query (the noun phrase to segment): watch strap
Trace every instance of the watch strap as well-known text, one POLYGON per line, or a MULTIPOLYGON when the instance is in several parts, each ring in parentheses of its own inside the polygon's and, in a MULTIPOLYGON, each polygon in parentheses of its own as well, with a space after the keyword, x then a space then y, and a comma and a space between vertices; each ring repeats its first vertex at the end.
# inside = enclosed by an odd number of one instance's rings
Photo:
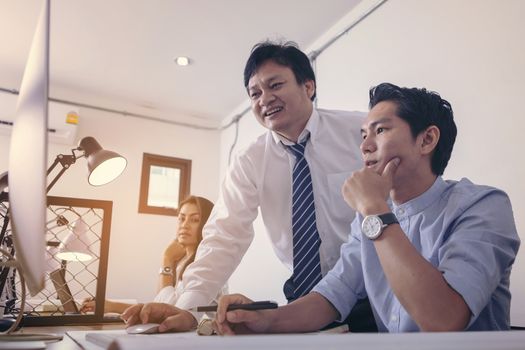
POLYGON ((391 212, 383 214, 380 215, 377 215, 381 220, 383 223, 383 228, 384 228, 389 225, 397 223, 399 223, 396 216, 391 212))

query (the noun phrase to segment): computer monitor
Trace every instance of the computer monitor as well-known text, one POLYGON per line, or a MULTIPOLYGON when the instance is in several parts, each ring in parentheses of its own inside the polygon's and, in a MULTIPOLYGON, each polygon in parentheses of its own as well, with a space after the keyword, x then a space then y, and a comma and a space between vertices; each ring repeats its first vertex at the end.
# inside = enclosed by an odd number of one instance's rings
MULTIPOLYGON (((45 253, 46 201, 47 133, 48 107, 49 50, 50 0, 43 0, 43 4, 25 68, 17 103, 13 128, 10 143, 7 184, 9 193, 9 208, 12 236, 15 248, 16 267, 24 278, 31 295, 35 295, 43 289, 45 284, 45 253)), ((14 339, 53 340, 61 339, 61 336, 40 334, 36 335, 12 333, 0 336, 1 341, 14 339)), ((22 314, 22 308, 16 322, 6 332, 11 332, 19 321, 22 314)), ((0 187, 5 187, 5 182, 3 177, 0 183, 0 187)), ((22 301, 26 299, 23 295, 22 301)))
POLYGON ((20 90, 10 143, 8 171, 9 206, 17 266, 23 275, 31 295, 35 295, 44 288, 45 264, 46 183, 47 153, 48 88, 49 66, 49 34, 50 0, 44 0, 41 12, 26 65, 20 90))

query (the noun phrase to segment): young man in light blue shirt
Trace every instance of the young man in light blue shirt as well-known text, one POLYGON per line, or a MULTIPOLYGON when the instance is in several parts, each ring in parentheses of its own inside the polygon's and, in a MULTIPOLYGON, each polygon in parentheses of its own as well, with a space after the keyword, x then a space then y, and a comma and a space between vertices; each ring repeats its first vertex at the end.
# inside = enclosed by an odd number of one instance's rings
POLYGON ((215 325, 219 333, 230 334, 245 332, 295 332, 314 331, 335 320, 344 319, 358 298, 369 298, 379 330, 393 332, 418 331, 497 330, 509 329, 510 298, 509 283, 511 268, 520 244, 509 199, 503 191, 491 187, 475 185, 468 180, 446 181, 441 177, 450 157, 456 136, 456 129, 450 104, 436 93, 421 89, 402 88, 385 83, 370 90, 370 112, 363 125, 361 151, 365 166, 348 178, 342 188, 344 199, 358 213, 352 224, 351 239, 342 246, 341 257, 335 266, 308 295, 276 310, 252 311, 225 311, 228 304, 250 302, 242 295, 225 296, 220 301, 215 325))

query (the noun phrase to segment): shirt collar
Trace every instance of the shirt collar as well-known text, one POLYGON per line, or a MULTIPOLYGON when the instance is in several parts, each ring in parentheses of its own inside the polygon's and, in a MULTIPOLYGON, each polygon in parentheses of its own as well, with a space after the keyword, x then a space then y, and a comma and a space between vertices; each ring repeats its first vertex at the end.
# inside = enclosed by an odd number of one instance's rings
POLYGON ((402 204, 398 205, 391 203, 395 213, 401 212, 408 216, 416 214, 422 211, 428 207, 438 199, 447 188, 447 184, 440 175, 438 176, 432 186, 426 191, 419 196, 402 204))
MULTIPOLYGON (((319 115, 317 109, 313 108, 312 113, 304 129, 299 136, 298 141, 301 142, 310 134, 310 142, 315 145, 315 137, 317 133, 319 121, 319 115)), ((276 144, 281 143, 285 145, 290 145, 294 143, 292 142, 273 131, 270 131, 273 139, 276 144)))

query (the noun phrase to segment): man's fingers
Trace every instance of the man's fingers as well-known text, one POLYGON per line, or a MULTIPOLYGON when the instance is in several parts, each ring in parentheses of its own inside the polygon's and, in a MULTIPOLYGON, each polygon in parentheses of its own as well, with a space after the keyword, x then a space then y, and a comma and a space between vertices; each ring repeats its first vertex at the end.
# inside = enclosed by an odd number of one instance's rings
POLYGON ((140 311, 139 316, 140 320, 142 323, 146 323, 150 322, 150 315, 152 311, 152 304, 150 303, 148 303, 144 305, 140 311))
POLYGON ((217 333, 221 335, 233 335, 235 334, 228 323, 227 322, 219 323, 215 320, 212 325, 214 329, 216 332, 217 333))
POLYGON ((122 313, 121 317, 128 326, 134 325, 135 324, 140 323, 140 320, 139 315, 141 310, 143 306, 143 304, 136 304, 129 307, 122 313))
POLYGON ((142 308, 143 304, 135 304, 131 306, 130 306, 122 313, 122 317, 125 318, 130 317, 138 312, 142 308))
POLYGON ((236 311, 230 311, 226 313, 226 320, 231 323, 236 323, 251 322, 259 320, 260 316, 258 311, 238 310, 234 310, 236 311))
POLYGON ((195 328, 197 325, 197 321, 191 313, 183 311, 175 315, 166 318, 159 326, 159 332, 178 331, 188 331, 195 328))
POLYGON ((226 295, 221 297, 218 302, 216 318, 219 323, 225 322, 225 317, 227 309, 230 304, 240 304, 251 303, 252 300, 240 294, 232 294, 230 295, 226 295))
POLYGON ((156 303, 148 303, 146 304, 138 304, 131 306, 125 310, 121 317, 126 323, 129 326, 140 323, 146 323, 151 322, 156 323, 160 323, 159 328, 159 332, 174 331, 187 331, 196 327, 197 321, 189 311, 181 310, 170 304, 156 303))
POLYGON ((254 322, 258 321, 260 317, 260 313, 258 311, 237 310, 233 311, 226 312, 226 319, 224 322, 216 324, 216 329, 218 334, 225 335, 229 335, 249 333, 253 333, 247 326, 246 324, 254 321, 254 322))
POLYGON ((396 157, 396 158, 391 159, 386 165, 383 171, 382 175, 383 177, 387 177, 391 179, 393 179, 393 177, 395 173, 400 162, 400 159, 396 157))
POLYGON ((236 322, 242 322, 242 313, 237 316, 235 314, 243 310, 233 311, 227 311, 229 306, 232 304, 244 304, 253 302, 252 300, 243 295, 239 294, 233 294, 227 295, 221 297, 218 302, 216 317, 214 324, 214 328, 217 333, 224 335, 232 335, 236 333, 234 330, 236 326, 234 322, 230 323, 231 320, 236 319, 236 318, 241 320, 236 322))

